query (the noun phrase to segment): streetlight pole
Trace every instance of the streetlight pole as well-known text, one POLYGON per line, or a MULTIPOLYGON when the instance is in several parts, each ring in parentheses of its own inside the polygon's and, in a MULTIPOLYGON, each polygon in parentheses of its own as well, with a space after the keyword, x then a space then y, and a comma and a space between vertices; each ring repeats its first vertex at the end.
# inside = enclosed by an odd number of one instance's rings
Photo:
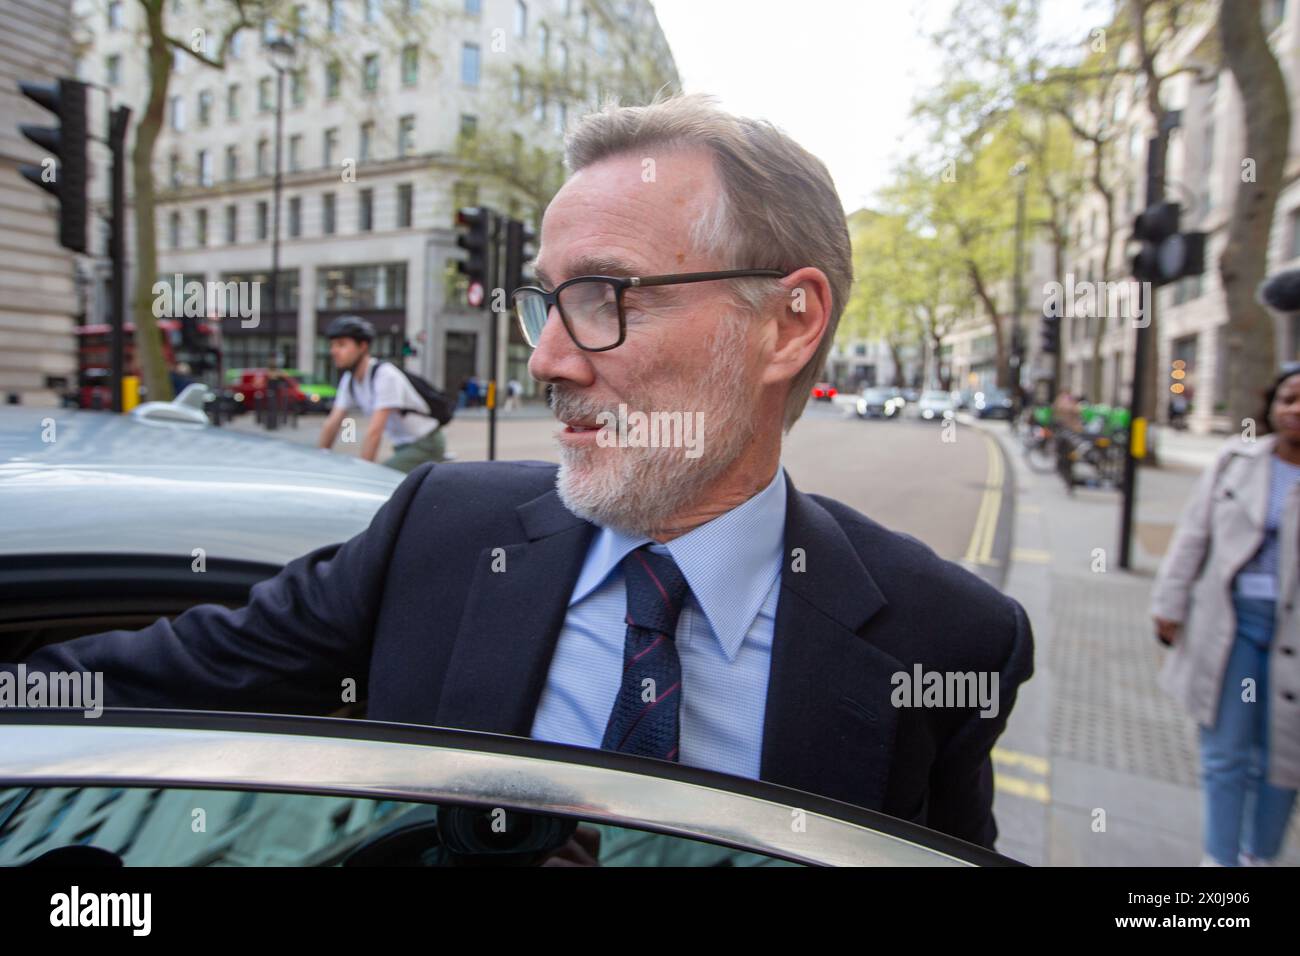
POLYGON ((280 216, 282 181, 283 99, 285 72, 292 65, 295 54, 294 46, 280 36, 269 44, 271 64, 276 71, 275 148, 272 209, 272 248, 270 286, 271 314, 270 359, 267 387, 271 408, 265 424, 268 430, 274 430, 279 426, 281 383, 275 372, 280 368, 277 337, 278 329, 278 301, 280 237, 280 216))
POLYGON ((1022 322, 1024 307, 1024 296, 1022 264, 1024 240, 1027 166, 1022 160, 1012 168, 1011 173, 1018 181, 1015 230, 1013 306, 1014 312, 1010 363, 1013 367, 1012 381, 1008 383, 1016 397, 1012 400, 1015 413, 1019 412, 1024 344, 1022 322))

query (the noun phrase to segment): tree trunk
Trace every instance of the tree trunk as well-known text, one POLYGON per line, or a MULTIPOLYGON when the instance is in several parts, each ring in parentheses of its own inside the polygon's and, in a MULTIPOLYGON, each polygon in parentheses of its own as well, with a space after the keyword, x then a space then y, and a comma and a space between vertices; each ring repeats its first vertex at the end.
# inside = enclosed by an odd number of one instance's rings
POLYGON ((1002 325, 997 314, 996 304, 988 292, 978 267, 973 261, 968 260, 966 264, 969 277, 976 294, 986 310, 993 328, 996 358, 996 383, 999 388, 1008 388, 1010 383, 1010 372, 1002 325))
MULTIPOLYGON (((1222 361, 1228 361, 1227 409, 1235 428, 1243 427, 1243 419, 1256 415, 1260 395, 1276 369, 1274 320, 1269 312, 1254 300, 1255 290, 1266 274, 1270 230, 1285 171, 1290 133, 1290 110, 1286 84, 1263 29, 1259 0, 1240 0, 1220 6, 1218 21, 1224 59, 1235 80, 1243 102, 1246 137, 1242 155, 1254 161, 1254 182, 1238 181, 1226 244, 1218 263, 1228 317, 1222 361)), ((1243 172, 1239 180, 1249 179, 1243 172)))
POLYGON ((136 137, 131 159, 135 232, 135 256, 134 289, 128 316, 135 326, 135 351, 149 399, 168 401, 173 397, 157 322, 153 312, 153 287, 157 279, 155 205, 152 163, 154 149, 163 121, 171 68, 172 52, 166 41, 163 22, 163 0, 139 0, 146 13, 149 33, 148 64, 150 80, 148 101, 136 124, 136 137))

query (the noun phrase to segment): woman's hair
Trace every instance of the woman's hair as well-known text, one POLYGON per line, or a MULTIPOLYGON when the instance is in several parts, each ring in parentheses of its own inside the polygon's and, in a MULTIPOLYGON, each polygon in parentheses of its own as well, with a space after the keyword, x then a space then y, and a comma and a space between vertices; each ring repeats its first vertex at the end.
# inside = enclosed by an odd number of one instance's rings
POLYGON ((1264 401, 1261 412, 1256 418, 1256 434, 1267 434, 1273 431, 1273 427, 1270 419, 1271 409, 1277 393, 1283 383, 1294 376, 1300 376, 1300 364, 1290 363, 1285 366, 1272 383, 1265 394, 1264 401))

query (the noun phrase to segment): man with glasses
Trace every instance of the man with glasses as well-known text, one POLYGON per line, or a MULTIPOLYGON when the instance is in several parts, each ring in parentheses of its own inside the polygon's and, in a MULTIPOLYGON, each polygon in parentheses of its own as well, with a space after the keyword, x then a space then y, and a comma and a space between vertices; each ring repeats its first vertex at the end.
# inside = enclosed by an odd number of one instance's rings
POLYGON ((840 503, 798 491, 780 466, 782 435, 795 425, 822 370, 851 284, 851 251, 842 207, 823 164, 771 125, 728 115, 703 98, 689 95, 638 108, 609 108, 584 118, 567 139, 568 179, 542 221, 536 285, 512 291, 514 308, 532 352, 529 372, 549 388, 562 461, 423 465, 410 475, 361 536, 300 558, 255 591, 246 609, 200 607, 134 634, 112 632, 40 651, 41 666, 104 670, 107 703, 320 712, 337 707, 340 682, 352 677, 365 692, 370 718, 478 729, 610 750, 776 782, 899 816, 983 845, 995 841, 990 751, 1032 666, 1032 637, 1023 609, 974 576, 840 503), (899 693, 899 680, 923 674, 973 675, 997 690, 993 704, 899 693))

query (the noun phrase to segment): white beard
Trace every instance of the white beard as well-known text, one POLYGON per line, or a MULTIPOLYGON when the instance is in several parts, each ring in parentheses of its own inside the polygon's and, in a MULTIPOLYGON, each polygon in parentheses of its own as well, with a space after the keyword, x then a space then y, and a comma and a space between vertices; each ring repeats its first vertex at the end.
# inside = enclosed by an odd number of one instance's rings
MULTIPOLYGON (((701 411, 700 457, 688 458, 684 447, 575 447, 562 444, 557 489, 563 503, 571 512, 591 522, 630 534, 650 536, 669 527, 673 518, 700 502, 711 484, 737 460, 756 432, 749 400, 753 395, 741 357, 747 344, 748 324, 746 317, 734 316, 726 318, 708 346, 716 359, 709 374, 685 384, 676 392, 655 394, 653 402, 642 401, 649 395, 629 395, 624 399, 630 411, 681 411, 685 417, 701 411)), ((558 386, 552 389, 551 404, 558 418, 594 420, 602 412, 618 413, 579 396, 565 393, 558 386)))

